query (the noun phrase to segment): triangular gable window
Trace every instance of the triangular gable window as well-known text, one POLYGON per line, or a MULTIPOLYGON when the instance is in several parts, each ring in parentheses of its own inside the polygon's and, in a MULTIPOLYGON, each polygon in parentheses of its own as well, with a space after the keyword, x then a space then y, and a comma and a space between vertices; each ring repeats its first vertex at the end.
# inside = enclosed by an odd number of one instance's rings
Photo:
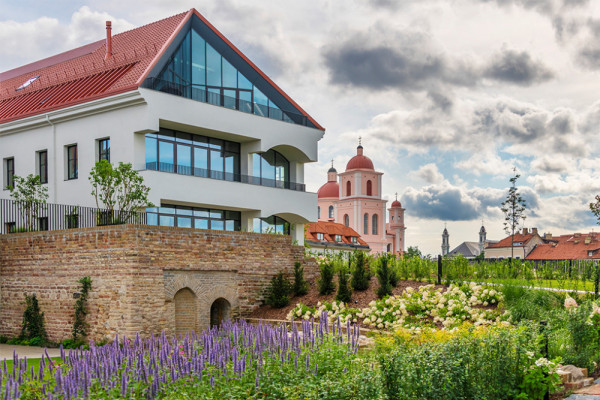
POLYGON ((184 97, 270 118, 295 123, 291 118, 285 113, 204 39, 195 29, 191 28, 187 33, 178 47, 156 78, 151 78, 149 86, 153 89, 178 95, 184 97))

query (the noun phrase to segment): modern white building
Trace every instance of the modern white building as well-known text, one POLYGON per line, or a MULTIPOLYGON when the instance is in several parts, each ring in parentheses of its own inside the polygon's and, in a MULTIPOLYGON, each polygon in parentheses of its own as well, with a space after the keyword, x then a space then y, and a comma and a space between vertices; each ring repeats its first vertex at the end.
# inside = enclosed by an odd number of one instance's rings
POLYGON ((109 21, 105 39, 0 74, 0 168, 2 179, 1 199, 9 199, 9 191, 5 189, 15 175, 39 174, 49 190, 49 202, 96 207, 87 176, 97 161, 106 157, 112 163, 129 162, 140 171, 150 189, 150 199, 157 207, 149 210, 148 221, 153 224, 202 228, 290 233, 301 244, 304 239, 303 223, 316 220, 317 194, 305 192, 304 163, 317 161, 317 145, 325 130, 200 14, 192 10, 113 36, 109 21))

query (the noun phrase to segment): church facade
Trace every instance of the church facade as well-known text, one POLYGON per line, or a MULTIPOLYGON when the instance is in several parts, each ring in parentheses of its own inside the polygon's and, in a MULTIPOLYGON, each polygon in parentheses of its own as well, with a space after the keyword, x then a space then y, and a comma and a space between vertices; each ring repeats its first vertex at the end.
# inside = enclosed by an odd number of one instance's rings
POLYGON ((397 254, 404 253, 405 240, 404 209, 397 198, 386 211, 387 200, 382 198, 382 172, 376 171, 370 158, 364 155, 363 147, 359 144, 356 155, 350 159, 344 172, 338 173, 332 165, 328 172, 328 181, 318 191, 318 220, 340 223, 355 230, 368 245, 373 253, 387 252, 397 254), (389 213, 389 222, 385 220, 389 213))

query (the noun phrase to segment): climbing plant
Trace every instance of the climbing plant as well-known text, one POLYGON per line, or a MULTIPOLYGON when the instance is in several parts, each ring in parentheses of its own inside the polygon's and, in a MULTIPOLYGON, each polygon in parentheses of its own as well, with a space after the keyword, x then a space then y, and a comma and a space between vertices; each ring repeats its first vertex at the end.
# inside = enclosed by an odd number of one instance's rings
POLYGON ((87 335, 87 330, 90 326, 86 321, 86 316, 88 313, 87 303, 89 292, 91 289, 92 282, 91 278, 86 276, 77 281, 81 284, 81 290, 80 295, 75 304, 75 315, 73 329, 72 333, 74 342, 82 341, 87 335))

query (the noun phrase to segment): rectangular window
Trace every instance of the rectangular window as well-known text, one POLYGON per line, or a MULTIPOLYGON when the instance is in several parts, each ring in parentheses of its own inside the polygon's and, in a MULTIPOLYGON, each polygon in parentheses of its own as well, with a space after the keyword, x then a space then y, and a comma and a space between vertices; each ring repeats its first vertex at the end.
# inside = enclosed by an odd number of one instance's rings
POLYGON ((104 139, 98 140, 98 161, 105 160, 109 161, 110 163, 110 140, 111 139, 108 138, 104 139))
POLYGON ((146 208, 148 224, 153 225, 176 227, 184 227, 188 228, 222 230, 235 231, 239 231, 241 226, 241 213, 236 211, 229 211, 191 207, 168 205, 163 205, 159 208, 146 208))
POLYGON ((37 154, 37 160, 38 174, 40 178, 40 183, 44 184, 48 183, 48 155, 47 150, 42 150, 44 151, 39 151, 37 154))
POLYGON ((16 223, 14 222, 8 222, 6 223, 5 224, 5 233, 15 233, 16 231, 16 223))
POLYGON ((5 177, 4 175, 4 187, 7 188, 14 185, 14 181, 15 169, 14 158, 8 158, 4 160, 5 177))
POLYGON ((77 145, 71 145, 67 147, 67 180, 78 179, 78 162, 77 145))
POLYGON ((79 215, 75 213, 67 215, 66 214, 65 220, 66 218, 66 225, 67 229, 72 229, 79 228, 79 215))
POLYGON ((41 231, 48 231, 49 227, 49 222, 48 217, 39 217, 38 220, 38 230, 41 231))
POLYGON ((322 233, 317 233, 317 239, 321 241, 324 240, 324 234, 322 233))

